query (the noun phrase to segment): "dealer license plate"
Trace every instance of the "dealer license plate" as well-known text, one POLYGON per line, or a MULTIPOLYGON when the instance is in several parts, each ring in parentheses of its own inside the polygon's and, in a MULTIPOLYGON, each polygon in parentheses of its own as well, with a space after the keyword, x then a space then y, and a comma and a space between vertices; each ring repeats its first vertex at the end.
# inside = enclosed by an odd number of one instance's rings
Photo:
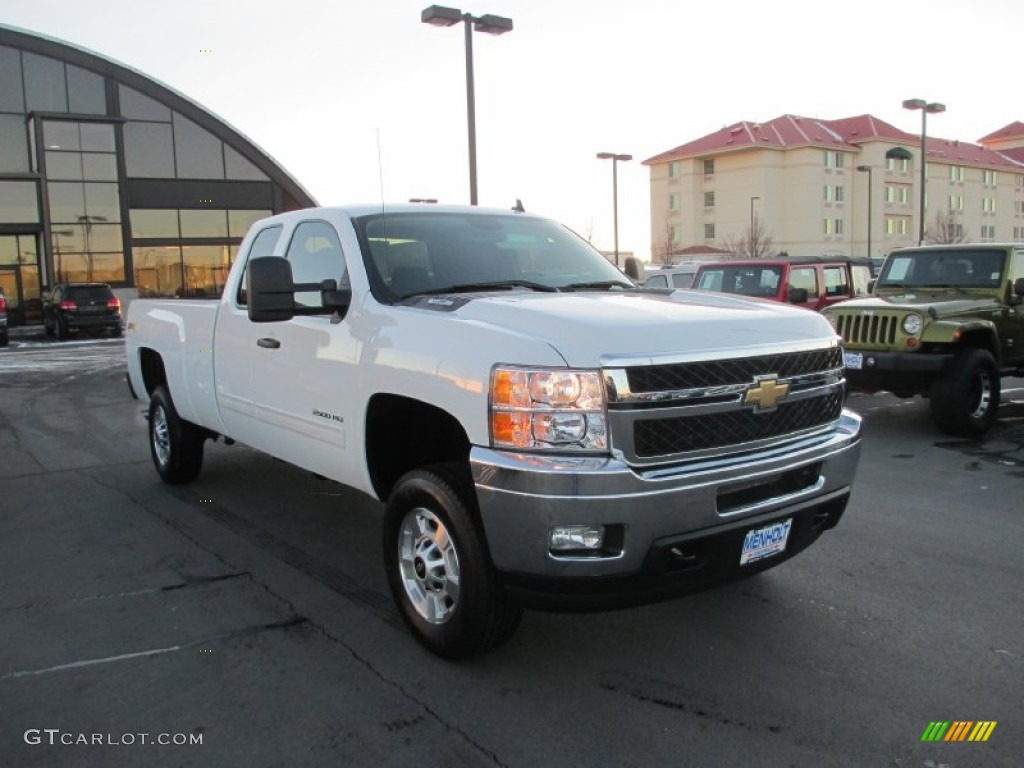
POLYGON ((784 551, 792 525, 792 518, 761 528, 748 531, 743 542, 740 561, 740 565, 746 565, 778 554, 784 551))
POLYGON ((863 354, 858 352, 844 352, 844 366, 849 369, 854 369, 858 370, 863 368, 863 354))

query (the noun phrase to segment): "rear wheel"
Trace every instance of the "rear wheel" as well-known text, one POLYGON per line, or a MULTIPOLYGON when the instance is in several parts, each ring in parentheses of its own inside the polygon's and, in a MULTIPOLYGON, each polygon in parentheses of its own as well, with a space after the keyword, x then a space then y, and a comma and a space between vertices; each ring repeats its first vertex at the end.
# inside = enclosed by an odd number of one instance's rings
POLYGON ((56 328, 56 335, 59 340, 64 340, 69 336, 69 331, 65 321, 62 318, 58 317, 55 322, 56 328))
POLYGON ((476 502, 467 468, 460 464, 440 464, 407 473, 397 483, 388 500, 383 527, 383 548, 389 587, 405 621, 419 642, 432 652, 446 659, 464 658, 490 650, 510 638, 521 622, 522 608, 509 603, 496 578, 475 513, 476 502))
POLYGON ((201 471, 206 434, 202 429, 180 418, 165 387, 157 386, 152 393, 149 409, 149 439, 153 461, 159 475, 168 484, 179 484, 191 482, 201 471))
POLYGON ((995 421, 1000 398, 1000 381, 998 368, 990 352, 982 349, 967 349, 957 354, 949 371, 932 385, 930 401, 933 418, 940 429, 950 435, 962 437, 980 437, 988 431, 995 421))

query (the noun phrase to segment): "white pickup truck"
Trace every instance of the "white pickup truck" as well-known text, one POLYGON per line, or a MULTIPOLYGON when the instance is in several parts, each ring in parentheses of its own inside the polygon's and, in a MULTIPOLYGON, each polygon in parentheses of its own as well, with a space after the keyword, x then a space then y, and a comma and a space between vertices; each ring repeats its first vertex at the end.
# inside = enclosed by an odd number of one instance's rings
POLYGON ((169 483, 189 482, 200 472, 206 439, 237 441, 386 501, 382 539, 389 586, 406 622, 421 644, 447 659, 468 656, 496 646, 514 633, 525 607, 576 611, 618 607, 701 590, 759 572, 793 556, 838 522, 846 506, 859 456, 862 423, 844 408, 843 354, 838 337, 824 317, 802 309, 725 295, 639 288, 574 233, 547 219, 521 212, 430 205, 307 209, 258 221, 245 238, 220 300, 136 300, 127 317, 127 362, 132 393, 148 399, 151 454, 160 476, 169 483))

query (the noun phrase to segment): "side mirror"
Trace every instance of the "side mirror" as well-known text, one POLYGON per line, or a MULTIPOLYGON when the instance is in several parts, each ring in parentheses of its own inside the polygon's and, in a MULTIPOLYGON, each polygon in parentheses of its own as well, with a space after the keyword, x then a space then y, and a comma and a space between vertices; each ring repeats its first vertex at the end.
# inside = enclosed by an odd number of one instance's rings
POLYGON ((799 288, 791 287, 788 291, 787 298, 789 303, 800 304, 806 303, 809 299, 808 289, 804 288, 799 288))
POLYGON ((630 278, 635 282, 639 283, 643 283, 644 279, 644 266, 640 259, 633 256, 625 258, 624 271, 625 275, 630 278))
POLYGON ((293 282, 291 264, 283 257, 268 256, 251 260, 247 265, 248 294, 247 299, 248 316, 251 322, 277 322, 291 319, 295 315, 294 298, 295 287, 293 282))

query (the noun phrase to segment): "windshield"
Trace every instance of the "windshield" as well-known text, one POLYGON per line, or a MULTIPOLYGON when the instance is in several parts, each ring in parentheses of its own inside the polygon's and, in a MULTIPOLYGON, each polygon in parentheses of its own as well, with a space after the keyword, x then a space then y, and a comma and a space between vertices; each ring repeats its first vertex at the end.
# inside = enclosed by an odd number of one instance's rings
POLYGON ((516 288, 551 291, 588 289, 605 290, 619 286, 630 288, 634 284, 597 251, 572 231, 550 220, 517 215, 434 212, 420 212, 365 216, 354 220, 364 253, 364 259, 374 295, 380 300, 387 301, 425 293, 516 288))
POLYGON ((749 265, 723 265, 719 266, 700 268, 694 287, 699 290, 714 291, 757 297, 773 297, 777 295, 783 267, 776 265, 753 266, 749 265))
POLYGON ((876 284, 879 288, 896 287, 901 289, 931 287, 973 288, 993 288, 1001 285, 1005 251, 993 249, 936 249, 916 251, 895 252, 890 255, 876 284))

